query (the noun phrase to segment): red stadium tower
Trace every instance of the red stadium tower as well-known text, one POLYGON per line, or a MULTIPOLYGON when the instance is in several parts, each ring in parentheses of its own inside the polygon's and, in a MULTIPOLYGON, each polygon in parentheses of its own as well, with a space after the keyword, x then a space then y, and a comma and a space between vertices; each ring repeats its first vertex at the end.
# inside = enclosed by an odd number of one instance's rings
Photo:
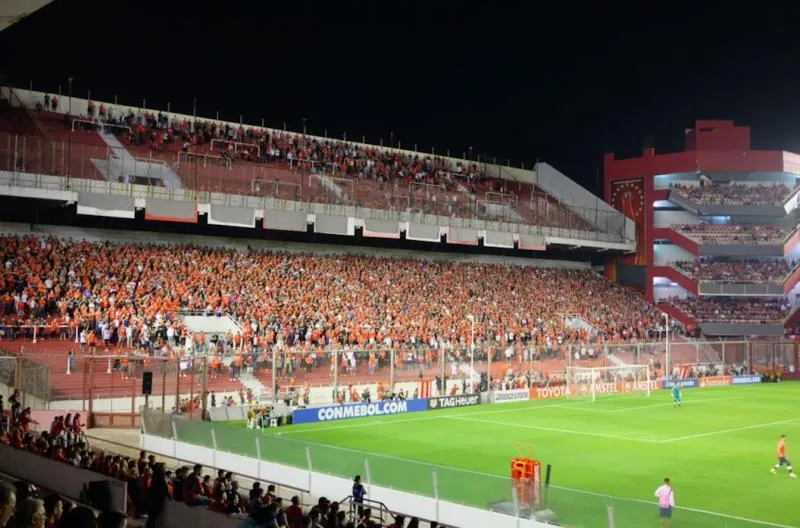
POLYGON ((783 151, 755 151, 750 148, 750 128, 736 125, 731 121, 697 121, 694 128, 686 130, 684 150, 676 153, 656 153, 653 147, 645 148, 641 157, 617 160, 613 154, 606 154, 604 160, 604 196, 607 202, 634 221, 637 242, 635 254, 608 260, 605 271, 609 278, 642 291, 648 300, 659 303, 664 312, 709 336, 782 336, 785 329, 794 330, 800 320, 794 308, 800 271, 796 265, 798 235, 797 226, 800 155, 783 151))

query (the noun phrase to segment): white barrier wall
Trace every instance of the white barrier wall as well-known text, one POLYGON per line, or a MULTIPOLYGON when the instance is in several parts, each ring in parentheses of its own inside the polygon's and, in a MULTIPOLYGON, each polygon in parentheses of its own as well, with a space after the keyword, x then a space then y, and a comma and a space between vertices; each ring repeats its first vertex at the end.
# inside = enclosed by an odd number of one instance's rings
POLYGON ((112 506, 115 511, 127 512, 127 483, 92 471, 74 467, 62 462, 52 460, 5 445, 0 445, 0 470, 9 475, 38 485, 70 498, 78 499, 84 487, 93 481, 111 481, 112 506))
MULTIPOLYGON (((237 474, 259 481, 279 481, 284 485, 307 491, 315 496, 324 496, 336 501, 349 496, 352 484, 351 480, 224 452, 145 434, 141 436, 141 448, 163 456, 193 460, 204 465, 224 468, 237 474)), ((526 519, 520 519, 502 514, 372 485, 369 490, 369 497, 388 505, 392 510, 426 519, 435 520, 445 525, 463 528, 546 528, 550 525, 526 519)))

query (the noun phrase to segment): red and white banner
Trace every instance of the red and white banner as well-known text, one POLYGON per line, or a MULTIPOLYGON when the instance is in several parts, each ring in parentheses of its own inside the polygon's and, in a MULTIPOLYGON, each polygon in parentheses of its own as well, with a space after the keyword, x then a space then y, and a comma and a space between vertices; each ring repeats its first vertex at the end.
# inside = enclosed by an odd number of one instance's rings
MULTIPOLYGON (((534 387, 530 389, 530 399, 550 399, 568 396, 583 396, 592 394, 592 387, 588 384, 575 384, 569 387, 564 385, 545 387, 534 387)), ((596 384, 594 390, 595 394, 603 394, 641 392, 646 392, 649 386, 650 391, 660 389, 660 382, 656 380, 650 381, 641 381, 606 383, 600 383, 596 384)))
POLYGON ((714 376, 712 377, 703 377, 699 378, 700 387, 722 386, 732 385, 732 376, 714 376))

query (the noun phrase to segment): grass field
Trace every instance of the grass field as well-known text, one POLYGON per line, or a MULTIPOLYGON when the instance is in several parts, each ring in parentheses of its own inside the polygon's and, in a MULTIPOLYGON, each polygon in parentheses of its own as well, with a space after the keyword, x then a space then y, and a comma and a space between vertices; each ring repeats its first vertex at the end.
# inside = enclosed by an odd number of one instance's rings
MULTIPOLYGON (((672 479, 678 509, 674 515, 674 527, 800 526, 800 479, 790 479, 785 469, 774 475, 769 472, 775 461, 775 444, 780 434, 787 434, 787 455, 800 460, 800 384, 778 384, 683 390, 685 405, 674 409, 669 391, 654 391, 649 398, 634 394, 604 396, 593 402, 583 399, 536 401, 293 426, 261 434, 242 430, 241 425, 214 425, 218 449, 252 455, 256 449, 252 437, 257 435, 262 457, 306 468, 305 448, 310 445, 315 470, 345 476, 364 473, 364 458, 368 459, 373 484, 432 495, 431 471, 436 471, 442 500, 483 507, 495 500, 509 498, 509 459, 533 445, 533 457, 553 466, 552 484, 547 497, 547 506, 555 511, 563 524, 578 527, 606 526, 606 504, 614 505, 618 528, 659 526, 653 493, 665 475, 672 479)), ((180 439, 191 442, 189 431, 178 434, 180 439)))

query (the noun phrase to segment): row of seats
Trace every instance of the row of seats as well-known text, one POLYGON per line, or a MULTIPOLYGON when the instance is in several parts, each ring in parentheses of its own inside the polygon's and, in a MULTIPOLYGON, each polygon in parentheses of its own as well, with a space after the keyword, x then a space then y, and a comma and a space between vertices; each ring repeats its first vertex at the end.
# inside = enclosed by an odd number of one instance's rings
POLYGON ((743 243, 750 244, 782 244, 793 229, 780 225, 723 224, 696 223, 698 224, 676 224, 671 226, 672 229, 683 234, 699 243, 708 244, 743 243))
POLYGON ((785 298, 748 298, 715 296, 713 297, 690 297, 684 298, 672 297, 664 301, 673 305, 700 322, 735 323, 780 323, 788 316, 791 307, 785 298))
POLYGON ((784 183, 760 183, 752 185, 740 183, 731 183, 729 184, 714 184, 696 185, 674 184, 670 186, 672 191, 698 204, 705 205, 773 205, 780 204, 789 197, 791 193, 795 190, 784 183))
POLYGON ((796 262, 783 259, 749 260, 732 261, 715 259, 700 258, 689 261, 677 261, 673 264, 684 273, 694 279, 705 281, 747 283, 779 282, 784 280, 787 276, 796 266, 796 262))

